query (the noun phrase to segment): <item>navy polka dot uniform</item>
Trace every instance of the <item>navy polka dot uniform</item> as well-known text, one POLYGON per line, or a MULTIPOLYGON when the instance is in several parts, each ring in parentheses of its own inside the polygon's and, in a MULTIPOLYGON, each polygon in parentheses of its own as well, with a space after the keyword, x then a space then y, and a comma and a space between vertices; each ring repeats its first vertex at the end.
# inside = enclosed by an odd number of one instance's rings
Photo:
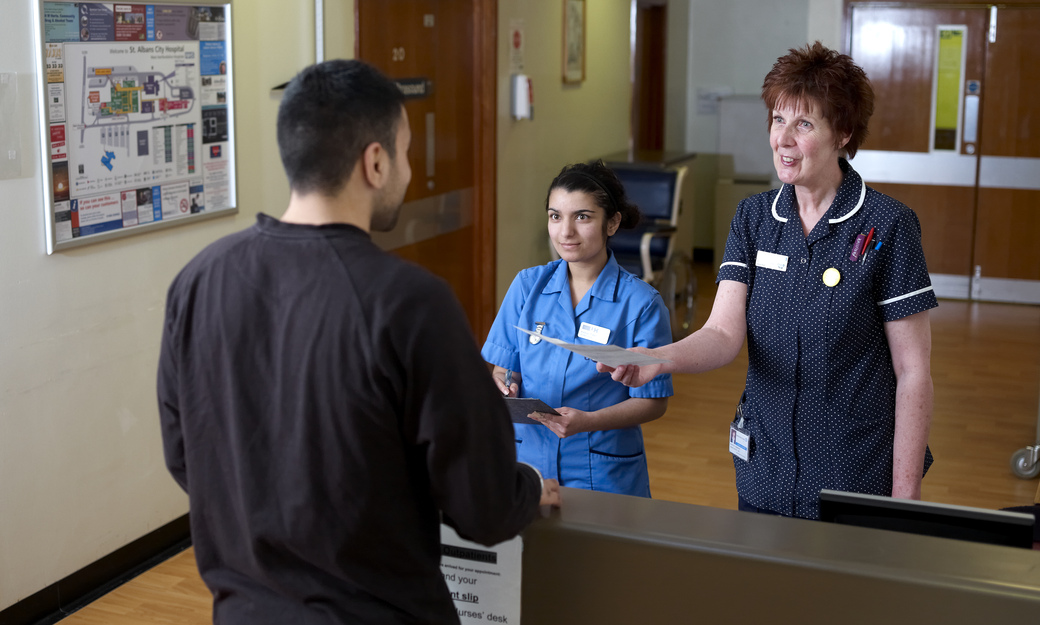
MULTIPOLYGON (((919 222, 912 209, 866 186, 846 160, 840 159, 843 179, 832 205, 806 238, 798 215, 794 188, 789 185, 742 200, 734 217, 717 281, 732 280, 748 284, 747 319, 749 361, 743 414, 752 438, 748 461, 734 457, 738 495, 752 506, 798 517, 819 518, 818 493, 822 488, 891 496, 896 380, 883 324, 938 306, 924 260, 919 222), (865 234, 875 229, 866 257, 854 261, 849 258, 858 235, 865 234), (824 283, 824 272, 836 268, 839 279, 832 287, 824 283), (786 270, 777 269, 786 256, 786 270)), ((927 450, 924 471, 932 461, 927 450)))

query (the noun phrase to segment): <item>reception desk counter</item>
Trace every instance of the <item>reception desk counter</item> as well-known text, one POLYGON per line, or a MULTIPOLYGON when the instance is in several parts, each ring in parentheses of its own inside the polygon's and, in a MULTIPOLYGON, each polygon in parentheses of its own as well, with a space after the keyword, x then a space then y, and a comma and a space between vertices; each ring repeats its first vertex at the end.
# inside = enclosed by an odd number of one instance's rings
POLYGON ((563 488, 563 507, 534 523, 524 532, 522 616, 525 625, 584 624, 742 623, 913 624, 936 623, 1040 623, 1040 552, 801 520, 563 488))

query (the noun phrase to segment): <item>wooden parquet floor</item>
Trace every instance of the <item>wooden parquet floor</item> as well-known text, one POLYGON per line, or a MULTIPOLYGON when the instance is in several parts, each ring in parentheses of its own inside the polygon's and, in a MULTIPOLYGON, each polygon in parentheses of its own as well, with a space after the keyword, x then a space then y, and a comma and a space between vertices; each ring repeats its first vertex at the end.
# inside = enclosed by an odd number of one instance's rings
MULTIPOLYGON (((1036 441, 1038 405, 1040 398, 1040 307, 943 300, 931 314, 935 408, 930 441, 936 460, 922 486, 923 500, 990 508, 1031 504, 1037 488, 1037 480, 1019 480, 1008 470, 1011 453, 1036 441)), ((654 498, 733 509, 736 505, 732 459, 727 450, 728 426, 744 383, 747 361, 746 350, 735 362, 720 370, 698 375, 676 375, 675 394, 664 417, 644 427, 654 498)), ((195 569, 191 548, 161 564, 63 620, 63 625, 190 625, 210 622, 210 597, 195 569)), ((715 293, 711 266, 697 266, 699 285, 697 328, 706 320, 715 293)))

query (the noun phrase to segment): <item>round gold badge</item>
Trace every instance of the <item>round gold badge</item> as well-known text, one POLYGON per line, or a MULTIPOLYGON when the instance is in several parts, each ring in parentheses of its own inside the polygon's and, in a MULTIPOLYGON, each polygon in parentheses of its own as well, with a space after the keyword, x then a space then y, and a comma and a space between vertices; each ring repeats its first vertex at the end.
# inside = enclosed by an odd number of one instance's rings
POLYGON ((841 274, 837 269, 832 267, 826 270, 823 274, 823 281, 826 286, 833 287, 839 283, 841 279, 841 274))

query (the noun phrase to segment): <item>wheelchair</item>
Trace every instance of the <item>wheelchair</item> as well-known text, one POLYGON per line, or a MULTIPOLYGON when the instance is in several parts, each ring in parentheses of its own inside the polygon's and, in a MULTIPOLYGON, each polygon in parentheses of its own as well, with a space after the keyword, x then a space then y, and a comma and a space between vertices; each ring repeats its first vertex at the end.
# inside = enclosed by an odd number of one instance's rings
POLYGON ((693 331, 697 284, 691 256, 685 251, 676 249, 675 240, 681 207, 680 195, 686 167, 670 169, 638 166, 628 167, 610 164, 621 180, 629 197, 643 212, 643 220, 635 229, 618 231, 610 240, 609 245, 619 265, 650 284, 660 293, 669 312, 673 341, 678 341, 693 331))

